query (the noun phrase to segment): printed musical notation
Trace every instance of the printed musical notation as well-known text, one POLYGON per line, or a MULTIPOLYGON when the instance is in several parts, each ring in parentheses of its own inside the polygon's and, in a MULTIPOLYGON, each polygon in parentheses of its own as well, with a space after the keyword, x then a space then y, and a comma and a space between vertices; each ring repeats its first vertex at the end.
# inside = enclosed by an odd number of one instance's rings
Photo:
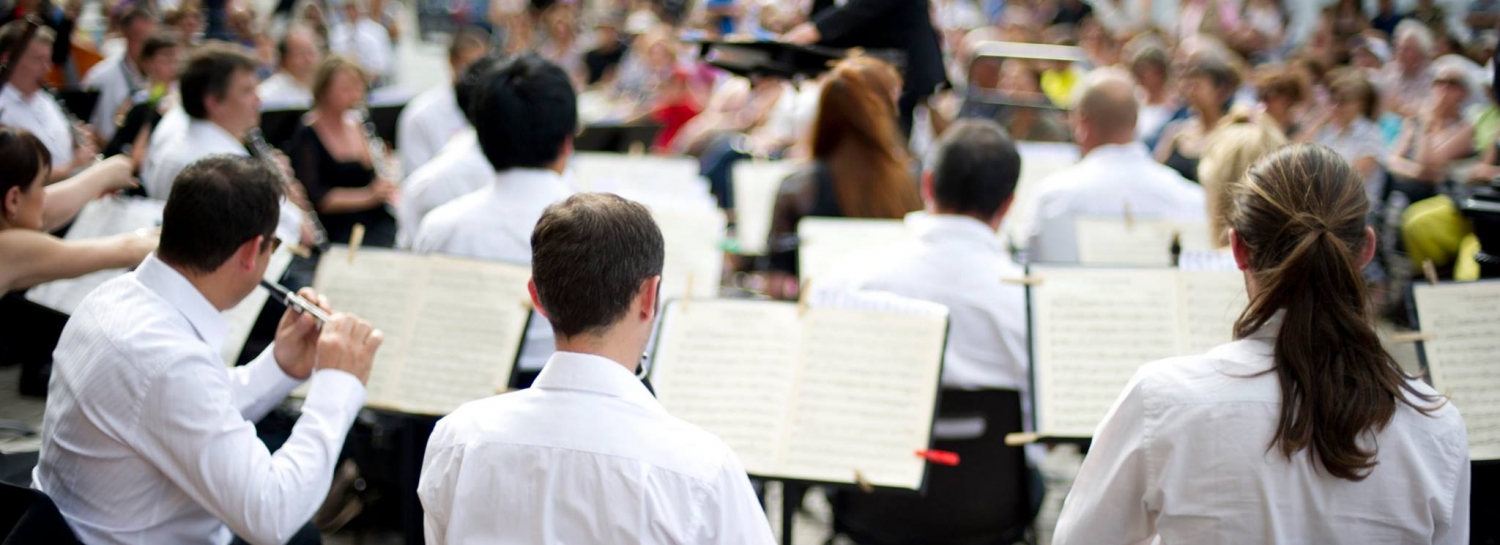
POLYGON ((891 303, 891 295, 815 300, 802 316, 796 304, 764 301, 694 301, 670 305, 659 333, 651 378, 660 401, 673 414, 722 437, 738 455, 750 474, 830 482, 852 482, 855 468, 877 485, 919 489, 926 463, 911 454, 929 445, 946 329, 946 309, 927 305, 903 306, 891 303))
POLYGON ((1500 358, 1500 281, 1413 286, 1420 331, 1432 339, 1421 343, 1432 385, 1459 409, 1467 426, 1471 458, 1475 460, 1500 460, 1500 358))
MULTIPOLYGON (((118 235, 146 228, 154 228, 160 225, 164 202, 139 198, 123 198, 107 197, 88 202, 75 218, 64 239, 73 241, 118 235)), ((32 287, 26 292, 26 298, 31 301, 66 314, 72 314, 88 293, 109 280, 126 273, 123 268, 94 272, 70 279, 57 280, 32 287)))

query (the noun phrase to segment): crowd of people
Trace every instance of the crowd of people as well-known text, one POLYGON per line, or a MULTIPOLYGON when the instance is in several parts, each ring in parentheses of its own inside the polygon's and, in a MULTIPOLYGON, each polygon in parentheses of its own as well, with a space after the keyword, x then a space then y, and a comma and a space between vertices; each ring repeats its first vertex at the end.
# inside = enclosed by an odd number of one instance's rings
MULTIPOLYGON (((381 334, 364 320, 339 313, 322 326, 288 310, 269 350, 228 372, 217 358, 225 311, 246 297, 281 244, 310 250, 359 238, 367 245, 532 265, 532 318, 517 365, 541 375, 527 392, 473 402, 443 420, 429 445, 419 488, 429 540, 458 542, 526 535, 533 541, 607 541, 767 542, 771 533, 736 456, 716 438, 670 417, 634 377, 656 318, 664 241, 645 208, 611 195, 577 194, 568 175, 579 128, 610 121, 658 126, 651 153, 696 157, 717 203, 734 222, 734 164, 755 157, 797 162, 775 196, 765 259, 734 265, 764 273, 767 296, 798 298, 798 222, 807 217, 902 219, 914 242, 831 277, 821 289, 876 290, 945 304, 952 319, 941 380, 945 388, 1030 390, 1025 288, 997 282, 1031 263, 1078 263, 1078 218, 1123 215, 1205 224, 1218 254, 1246 273, 1251 305, 1211 361, 1235 363, 1229 376, 1185 359, 1144 367, 1102 426, 1060 520, 1057 542, 1232 541, 1468 541, 1469 463, 1460 413, 1386 354, 1368 318, 1380 304, 1401 317, 1403 286, 1426 263, 1450 278, 1475 279, 1478 242, 1454 202, 1500 175, 1500 111, 1491 88, 1500 2, 1452 12, 1422 0, 1409 10, 1342 0, 1316 12, 1279 0, 1181 0, 1174 14, 1117 0, 706 1, 492 1, 448 38, 450 79, 411 98, 398 118, 394 150, 373 134, 361 110, 401 80, 395 47, 406 31, 396 1, 286 2, 266 18, 241 1, 168 5, 132 0, 105 6, 104 60, 83 74, 69 73, 78 10, 27 0, 0 29, 0 192, 0 289, 10 293, 63 277, 139 265, 87 297, 57 345, 37 481, 82 538, 101 541, 293 540, 317 508, 359 406, 381 334), (727 37, 858 48, 810 78, 770 70, 724 71, 701 56, 700 41, 727 37), (97 196, 122 191, 166 202, 161 230, 69 242, 50 234, 97 196), (1039 181, 1031 202, 1016 202, 1025 142, 1071 143, 1082 160, 1039 181), (272 452, 250 426, 302 381, 312 384, 290 440, 272 452), (1215 472, 1287 485, 1249 503, 1218 502, 1219 485, 1177 476, 1215 472), (99 97, 89 120, 74 119, 45 86, 54 69, 99 97), (267 110, 299 111, 290 141, 265 143, 258 129, 267 110), (1031 212, 1023 240, 1001 240, 1001 224, 1019 206, 1031 212), (1065 47, 1052 49, 996 49, 1003 42, 1065 47), (1368 402, 1351 412, 1336 406, 1348 398, 1368 402), (1360 520, 1331 516, 1353 504, 1360 520), (1228 465, 1224 453, 1256 453, 1228 465)), ((336 308, 308 289, 303 295, 329 312, 336 308)))

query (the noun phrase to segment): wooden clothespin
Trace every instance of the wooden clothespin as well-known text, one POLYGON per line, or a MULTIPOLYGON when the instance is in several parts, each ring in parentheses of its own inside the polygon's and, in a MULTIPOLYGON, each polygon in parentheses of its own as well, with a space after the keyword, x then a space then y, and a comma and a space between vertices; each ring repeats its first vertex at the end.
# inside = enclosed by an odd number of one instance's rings
POLYGON ((1135 221, 1129 201, 1125 201, 1123 204, 1123 218, 1127 230, 1133 230, 1135 226, 1135 221))
POLYGON ((1423 273, 1427 281, 1432 285, 1437 285, 1439 280, 1433 260, 1427 259, 1423 261, 1422 266, 1423 273))
POLYGON ((1412 331, 1408 332, 1402 332, 1394 333, 1389 336, 1389 342, 1396 344, 1405 344, 1419 342, 1427 342, 1435 339, 1435 335, 1418 331, 1412 331))
POLYGON ((861 491, 867 494, 873 493, 875 490, 874 486, 868 481, 860 470, 856 469, 854 471, 854 479, 855 483, 861 491))
POLYGON ((797 309, 799 318, 805 317, 808 307, 808 302, 811 283, 811 278, 807 278, 802 281, 799 294, 797 309))
POLYGON ((287 247, 288 251, 295 256, 305 259, 311 259, 311 252, 305 247, 299 244, 289 244, 287 247))
POLYGON ((1029 275, 1024 277, 1014 278, 1002 278, 1000 282, 1007 284, 1030 286, 1037 286, 1042 285, 1044 280, 1041 276, 1029 275))
POLYGON ((529 312, 534 310, 534 306, 532 302, 529 298, 522 298, 520 302, 521 306, 527 311, 529 312))
POLYGON ((1005 445, 1011 447, 1016 447, 1023 446, 1038 442, 1042 438, 1041 434, 1033 432, 1019 432, 1007 434, 1004 439, 1005 445))
POLYGON ((362 223, 357 223, 352 227, 348 249, 348 263, 352 265, 355 259, 356 254, 362 244, 366 229, 362 223))
POLYGON ((628 155, 633 158, 641 157, 645 155, 645 143, 637 141, 636 142, 632 142, 628 149, 628 155))

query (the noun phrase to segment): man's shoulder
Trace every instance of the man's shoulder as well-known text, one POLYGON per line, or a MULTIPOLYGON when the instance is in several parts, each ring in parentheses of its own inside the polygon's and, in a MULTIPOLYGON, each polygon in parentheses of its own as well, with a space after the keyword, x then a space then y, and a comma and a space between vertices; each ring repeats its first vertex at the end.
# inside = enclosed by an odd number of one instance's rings
POLYGON ((156 366, 165 365, 183 358, 177 357, 201 344, 183 334, 191 328, 184 317, 163 299, 137 281, 133 275, 128 274, 107 281, 83 299, 69 321, 70 342, 112 354, 127 362, 143 363, 155 362, 156 366))
POLYGON ((83 83, 87 88, 95 88, 103 84, 108 76, 118 72, 122 62, 120 58, 109 58, 91 67, 84 76, 83 83))
POLYGON ((498 212, 484 213, 479 212, 484 208, 485 191, 481 189, 448 202, 433 209, 424 216, 417 230, 417 251, 437 251, 444 240, 457 233, 467 231, 466 227, 483 221, 487 218, 497 217, 498 212))

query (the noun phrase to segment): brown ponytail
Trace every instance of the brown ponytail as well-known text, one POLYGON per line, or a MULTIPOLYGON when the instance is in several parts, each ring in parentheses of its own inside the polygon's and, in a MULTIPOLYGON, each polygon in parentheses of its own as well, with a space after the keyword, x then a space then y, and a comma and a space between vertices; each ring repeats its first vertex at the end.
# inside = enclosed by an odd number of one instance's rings
POLYGON ((1246 338, 1264 327, 1278 327, 1274 348, 1274 366, 1283 398, 1277 430, 1270 446, 1289 458, 1309 446, 1312 455, 1332 476, 1353 481, 1362 481, 1376 464, 1377 444, 1360 439, 1382 430, 1402 402, 1426 414, 1441 406, 1440 397, 1419 393, 1380 342, 1370 320, 1370 306, 1358 256, 1367 243, 1365 219, 1369 207, 1361 177, 1344 159, 1322 145, 1302 144, 1283 148, 1255 164, 1234 190, 1230 223, 1239 241, 1247 248, 1256 292, 1235 325, 1235 338, 1246 338), (1411 398, 1419 399, 1433 406, 1418 406, 1411 398))

